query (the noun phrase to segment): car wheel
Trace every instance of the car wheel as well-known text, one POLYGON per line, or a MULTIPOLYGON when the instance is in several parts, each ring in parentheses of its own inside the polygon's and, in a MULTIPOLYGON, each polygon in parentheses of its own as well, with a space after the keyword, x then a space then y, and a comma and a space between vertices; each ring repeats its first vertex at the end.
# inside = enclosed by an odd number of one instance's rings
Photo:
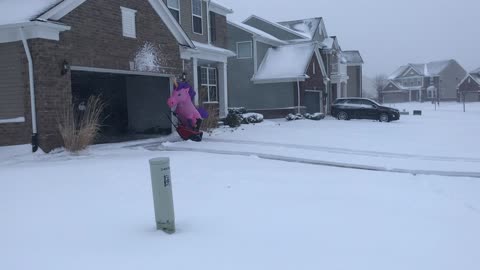
POLYGON ((390 119, 388 115, 389 114, 383 113, 381 115, 380 113, 379 120, 381 122, 390 122, 390 119))
POLYGON ((347 113, 343 111, 342 111, 338 113, 337 116, 338 120, 348 120, 349 118, 347 113))

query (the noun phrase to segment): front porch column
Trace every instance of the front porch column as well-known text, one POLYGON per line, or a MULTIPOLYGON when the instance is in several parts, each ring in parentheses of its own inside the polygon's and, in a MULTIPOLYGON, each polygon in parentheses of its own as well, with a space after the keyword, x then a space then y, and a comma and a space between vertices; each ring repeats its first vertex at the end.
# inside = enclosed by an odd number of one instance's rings
POLYGON ((409 90, 409 102, 413 101, 412 100, 412 92, 413 91, 409 90))
POLYGON ((227 63, 225 62, 223 63, 219 63, 218 67, 219 81, 219 114, 221 118, 226 117, 228 113, 228 89, 227 68, 227 63))
POLYGON ((193 81, 194 90, 198 92, 197 93, 194 98, 194 102, 197 107, 199 104, 199 99, 200 91, 198 81, 198 60, 197 58, 193 58, 193 81))

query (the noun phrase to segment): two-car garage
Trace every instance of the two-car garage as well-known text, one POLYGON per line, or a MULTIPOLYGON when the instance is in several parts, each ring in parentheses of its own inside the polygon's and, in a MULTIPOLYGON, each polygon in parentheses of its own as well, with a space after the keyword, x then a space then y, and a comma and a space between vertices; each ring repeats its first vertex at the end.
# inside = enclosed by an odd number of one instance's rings
POLYGON ((96 142, 111 142, 135 139, 148 137, 152 135, 162 135, 172 133, 171 125, 167 117, 170 111, 166 103, 170 93, 171 86, 169 77, 162 75, 157 76, 149 74, 119 72, 111 71, 102 71, 102 72, 87 70, 80 68, 72 68, 71 76, 72 90, 72 100, 75 109, 81 110, 90 96, 99 96, 105 104, 102 127, 100 135, 96 142))

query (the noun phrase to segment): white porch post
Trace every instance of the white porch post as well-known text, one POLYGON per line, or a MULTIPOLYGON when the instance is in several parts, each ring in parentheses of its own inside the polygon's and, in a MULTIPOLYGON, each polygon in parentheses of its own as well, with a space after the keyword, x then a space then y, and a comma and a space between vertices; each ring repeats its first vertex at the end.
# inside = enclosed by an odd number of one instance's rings
POLYGON ((298 100, 297 104, 298 103, 297 111, 300 115, 301 111, 300 106, 301 106, 301 102, 300 97, 301 99, 300 90, 300 84, 298 78, 297 80, 297 96, 298 100))
POLYGON ((409 91, 409 102, 413 101, 412 100, 412 93, 410 89, 409 91))
POLYGON ((220 79, 219 82, 219 113, 221 118, 226 117, 228 113, 228 89, 227 68, 227 64, 228 63, 224 62, 223 63, 219 63, 219 68, 218 66, 220 79))
POLYGON ((197 93, 195 96, 194 101, 196 106, 200 105, 199 104, 199 97, 200 91, 198 83, 198 60, 197 58, 193 58, 193 77, 194 83, 193 81, 194 90, 198 92, 197 93))

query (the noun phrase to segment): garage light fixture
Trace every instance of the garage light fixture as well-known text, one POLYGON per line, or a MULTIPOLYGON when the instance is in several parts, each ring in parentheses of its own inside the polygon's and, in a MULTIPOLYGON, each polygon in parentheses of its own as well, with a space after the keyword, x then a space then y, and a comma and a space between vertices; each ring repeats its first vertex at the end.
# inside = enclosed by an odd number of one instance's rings
POLYGON ((70 71, 70 67, 69 63, 65 60, 64 59, 62 66, 61 74, 62 76, 69 72, 70 71))

